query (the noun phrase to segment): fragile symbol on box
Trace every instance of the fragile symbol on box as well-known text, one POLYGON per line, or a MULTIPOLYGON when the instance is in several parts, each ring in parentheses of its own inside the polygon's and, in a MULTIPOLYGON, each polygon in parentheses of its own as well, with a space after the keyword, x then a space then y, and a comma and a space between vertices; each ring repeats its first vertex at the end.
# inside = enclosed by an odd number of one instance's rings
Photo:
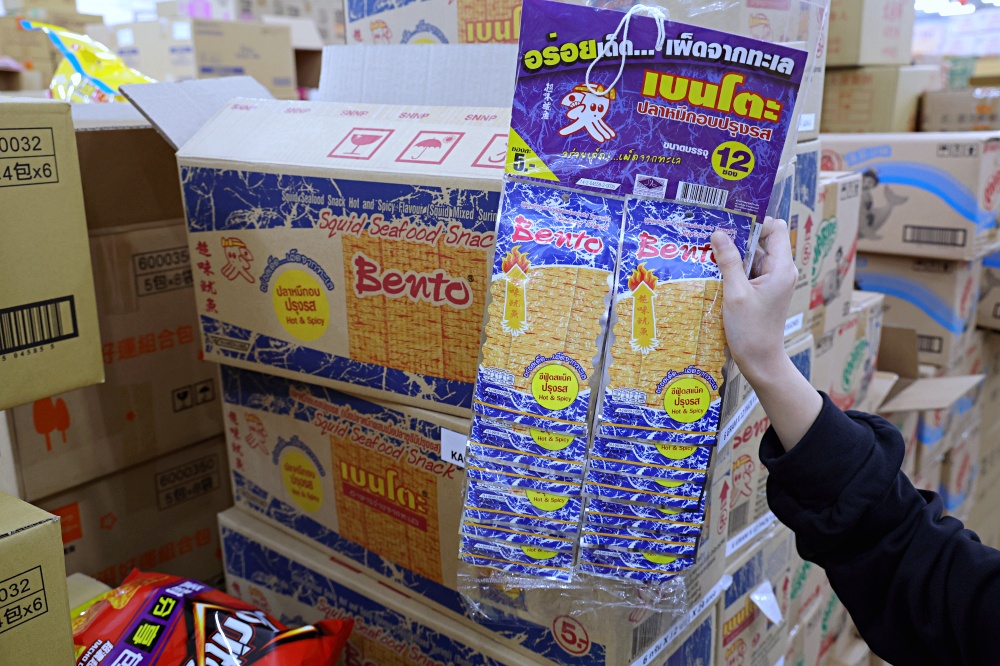
POLYGON ((188 385, 173 390, 172 395, 173 412, 183 411, 194 406, 193 398, 192 387, 188 385))
POLYGON ((496 134, 483 149, 472 164, 473 167, 503 169, 505 165, 507 152, 508 140, 508 134, 496 134))
POLYGON ((371 159, 392 134, 394 130, 390 129, 352 128, 347 134, 328 155, 328 157, 335 158, 367 160, 371 159))
POLYGON ((397 157, 396 162, 430 164, 441 165, 465 134, 460 132, 421 131, 414 138, 403 152, 397 157))

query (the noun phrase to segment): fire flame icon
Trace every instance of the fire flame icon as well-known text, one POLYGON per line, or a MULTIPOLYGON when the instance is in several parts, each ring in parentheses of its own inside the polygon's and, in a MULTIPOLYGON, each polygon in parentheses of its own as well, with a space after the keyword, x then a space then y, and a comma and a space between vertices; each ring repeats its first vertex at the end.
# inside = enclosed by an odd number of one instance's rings
POLYGON ((530 264, 527 256, 520 251, 520 246, 513 246, 508 254, 502 259, 501 266, 506 282, 504 312, 502 323, 503 330, 515 337, 527 331, 526 310, 526 289, 530 264))
POLYGON ((655 335, 655 314, 653 301, 657 282, 657 276, 643 264, 639 264, 628 278, 628 286, 631 293, 633 304, 631 346, 635 352, 647 354, 656 348, 658 341, 655 335))

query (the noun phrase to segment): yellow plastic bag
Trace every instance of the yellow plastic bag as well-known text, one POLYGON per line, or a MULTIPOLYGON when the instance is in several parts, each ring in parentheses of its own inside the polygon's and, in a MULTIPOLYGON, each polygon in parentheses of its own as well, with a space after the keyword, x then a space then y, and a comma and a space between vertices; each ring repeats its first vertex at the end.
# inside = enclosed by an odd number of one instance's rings
POLYGON ((73 33, 55 26, 28 20, 20 20, 21 29, 42 31, 48 36, 57 50, 63 55, 63 59, 57 68, 49 88, 53 98, 78 103, 123 102, 127 100, 118 93, 121 84, 150 83, 155 81, 130 68, 108 48, 86 36, 73 33))

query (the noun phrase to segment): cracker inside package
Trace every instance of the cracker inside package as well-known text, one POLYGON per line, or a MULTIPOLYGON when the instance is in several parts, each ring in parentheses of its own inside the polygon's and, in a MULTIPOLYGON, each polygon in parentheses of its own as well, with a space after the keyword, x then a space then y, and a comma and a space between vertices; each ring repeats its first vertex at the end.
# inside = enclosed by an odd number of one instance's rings
POLYGON ((672 202, 631 199, 626 204, 625 229, 614 309, 613 340, 606 360, 605 388, 599 417, 601 435, 694 445, 716 443, 720 420, 722 372, 725 361, 722 310, 721 275, 711 250, 710 235, 717 229, 725 230, 744 254, 750 244, 754 228, 753 215, 672 202))
POLYGON ((599 369, 620 236, 623 200, 590 195, 508 179, 504 184, 497 233, 497 242, 481 360, 475 392, 474 407, 476 414, 555 432, 585 434, 595 372, 599 369))

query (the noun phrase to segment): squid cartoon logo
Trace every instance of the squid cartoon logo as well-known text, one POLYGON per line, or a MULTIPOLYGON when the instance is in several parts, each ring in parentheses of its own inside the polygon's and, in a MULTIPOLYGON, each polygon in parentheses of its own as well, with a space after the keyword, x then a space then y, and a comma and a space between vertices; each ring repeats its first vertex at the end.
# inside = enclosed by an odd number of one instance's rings
POLYGON ((239 277, 251 284, 255 284, 255 278, 250 274, 249 270, 254 257, 252 253, 244 241, 235 237, 222 237, 221 242, 227 261, 221 272, 230 281, 234 281, 239 277))
POLYGON ((388 45, 392 43, 393 34, 387 23, 383 20, 375 20, 370 23, 370 28, 372 39, 374 44, 388 45))
POLYGON ((611 103, 616 99, 616 93, 613 87, 607 93, 601 84, 581 84, 574 87, 572 91, 563 97, 561 105, 567 108, 566 117, 573 122, 559 130, 561 136, 569 136, 585 129, 596 142, 601 143, 616 137, 617 133, 604 119, 609 112, 611 103))

